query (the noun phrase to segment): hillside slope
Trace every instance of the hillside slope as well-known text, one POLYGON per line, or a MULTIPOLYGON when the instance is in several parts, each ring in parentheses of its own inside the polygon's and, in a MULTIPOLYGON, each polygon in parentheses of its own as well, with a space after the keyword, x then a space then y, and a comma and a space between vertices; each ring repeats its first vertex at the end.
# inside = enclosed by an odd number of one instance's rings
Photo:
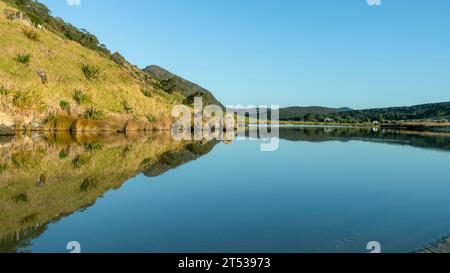
POLYGON ((160 87, 165 91, 169 93, 177 92, 186 98, 184 102, 186 104, 191 104, 194 97, 202 97, 205 105, 213 104, 218 105, 223 108, 224 107, 214 96, 211 92, 203 88, 198 85, 176 75, 160 67, 155 65, 151 65, 142 70, 152 77, 160 81, 161 83, 160 87))
POLYGON ((122 65, 105 54, 83 46, 79 43, 62 37, 49 30, 36 28, 26 17, 22 20, 9 18, 8 14, 17 10, 0 1, 0 69, 0 114, 14 120, 2 123, 4 128, 14 126, 18 129, 40 123, 50 116, 61 115, 69 115, 76 118, 83 117, 90 118, 119 119, 125 122, 130 119, 139 120, 143 122, 159 122, 167 119, 173 105, 181 102, 185 99, 176 94, 170 94, 159 89, 159 81, 148 76, 134 67, 122 65))

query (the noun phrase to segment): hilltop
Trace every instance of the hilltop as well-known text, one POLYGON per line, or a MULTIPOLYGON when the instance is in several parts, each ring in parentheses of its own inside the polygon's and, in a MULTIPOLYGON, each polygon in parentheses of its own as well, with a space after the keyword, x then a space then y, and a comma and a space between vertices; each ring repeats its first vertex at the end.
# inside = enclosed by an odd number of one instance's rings
POLYGON ((169 93, 179 92, 183 96, 186 98, 184 102, 186 104, 192 104, 194 97, 202 97, 204 105, 209 105, 211 104, 218 105, 224 108, 224 107, 214 96, 211 92, 205 89, 200 86, 174 74, 160 67, 155 65, 151 65, 143 69, 143 71, 152 77, 159 80, 161 84, 160 87, 165 91, 169 93))

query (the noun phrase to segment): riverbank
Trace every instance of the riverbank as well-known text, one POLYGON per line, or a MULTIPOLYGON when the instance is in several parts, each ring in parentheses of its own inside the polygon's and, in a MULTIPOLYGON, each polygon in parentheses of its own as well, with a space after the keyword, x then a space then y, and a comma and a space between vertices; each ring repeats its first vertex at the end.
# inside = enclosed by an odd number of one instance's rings
POLYGON ((435 243, 429 245, 418 251, 416 252, 419 253, 450 253, 450 237, 445 237, 447 238, 444 238, 435 243))

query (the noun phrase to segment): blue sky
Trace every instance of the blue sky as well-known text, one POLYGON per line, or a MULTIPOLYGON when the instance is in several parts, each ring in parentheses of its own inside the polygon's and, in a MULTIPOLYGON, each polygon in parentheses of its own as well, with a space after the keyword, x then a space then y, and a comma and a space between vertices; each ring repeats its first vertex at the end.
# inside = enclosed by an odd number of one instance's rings
POLYGON ((225 104, 276 104, 281 106, 304 105, 320 105, 334 107, 370 108, 375 107, 418 104, 431 102, 450 101, 450 0, 382 0, 382 6, 369 6, 365 0, 144 0, 81 0, 80 6, 69 6, 66 0, 41 0, 53 10, 53 15, 60 17, 78 27, 88 29, 113 51, 119 51, 131 62, 141 67, 157 64, 210 90, 225 104))

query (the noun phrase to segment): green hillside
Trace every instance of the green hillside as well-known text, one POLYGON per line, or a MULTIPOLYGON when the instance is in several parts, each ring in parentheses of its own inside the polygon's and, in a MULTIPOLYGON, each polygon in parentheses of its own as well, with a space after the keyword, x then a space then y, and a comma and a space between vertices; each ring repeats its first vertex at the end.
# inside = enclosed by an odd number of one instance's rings
POLYGON ((100 120, 88 127, 91 129, 101 125, 103 129, 107 128, 118 129, 127 125, 130 121, 137 121, 128 129, 141 129, 146 128, 167 129, 171 123, 169 116, 173 105, 182 103, 186 98, 176 92, 168 93, 162 89, 160 81, 144 73, 136 67, 130 64, 118 53, 112 54, 91 34, 84 30, 79 30, 59 19, 52 17, 45 5, 29 0, 1 0, 0 5, 0 96, 0 128, 7 129, 42 128, 50 117, 57 117, 49 125, 55 127, 69 129, 81 118, 86 125, 93 120, 100 120), (72 118, 60 121, 61 116, 72 118))

